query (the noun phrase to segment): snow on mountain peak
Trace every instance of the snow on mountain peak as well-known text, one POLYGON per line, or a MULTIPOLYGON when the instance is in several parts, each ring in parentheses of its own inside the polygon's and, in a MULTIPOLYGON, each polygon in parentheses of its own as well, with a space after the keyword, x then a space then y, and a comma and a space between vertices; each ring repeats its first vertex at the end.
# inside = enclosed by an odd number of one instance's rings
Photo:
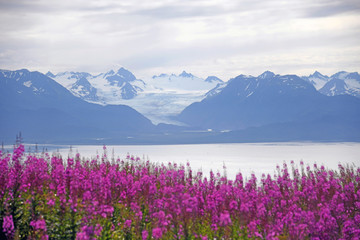
POLYGON ((217 95, 227 86, 228 82, 220 82, 222 83, 218 83, 215 88, 212 89, 205 94, 206 98, 210 98, 217 95))
POLYGON ((321 89, 319 91, 324 94, 330 96, 348 94, 356 97, 360 97, 360 77, 358 73, 356 72, 351 73, 343 71, 341 71, 331 76, 331 80, 321 89))
POLYGON ((111 75, 110 74, 106 76, 106 79, 111 83, 109 84, 115 85, 113 84, 118 84, 119 86, 123 84, 123 82, 130 82, 136 80, 136 78, 131 72, 127 70, 122 67, 115 73, 111 75))
POLYGON ((55 76, 52 72, 48 71, 45 75, 51 78, 54 78, 55 76))
POLYGON ((301 78, 308 82, 312 84, 317 90, 321 89, 329 80, 330 78, 328 76, 324 75, 317 71, 313 72, 315 73, 309 75, 308 77, 304 76, 301 78))
POLYGON ((343 80, 347 77, 349 73, 345 71, 341 71, 331 76, 332 79, 336 78, 339 79, 343 80))
POLYGON ((151 86, 158 91, 164 91, 181 93, 200 92, 200 94, 204 94, 208 91, 216 86, 216 84, 222 82, 221 80, 215 77, 211 77, 206 80, 195 76, 190 73, 183 71, 180 75, 170 74, 165 74, 163 73, 159 75, 155 75, 150 79, 146 79, 146 83, 151 86))
POLYGON ((354 79, 360 82, 360 76, 358 72, 351 72, 353 73, 349 73, 346 78, 349 79, 354 79))
POLYGON ((320 73, 321 72, 315 71, 313 74, 309 75, 309 78, 316 78, 325 80, 326 78, 326 81, 329 77, 320 73))
POLYGON ((115 71, 113 70, 111 70, 106 73, 104 74, 107 75, 114 75, 115 73, 115 71))
POLYGON ((130 71, 122 67, 120 68, 119 68, 116 74, 119 75, 130 76, 134 76, 130 71))
POLYGON ((276 75, 272 72, 270 71, 266 71, 260 75, 259 76, 258 78, 263 79, 267 78, 271 78, 275 76, 276 75))
POLYGON ((114 70, 99 74, 95 76, 84 72, 66 72, 55 75, 52 78, 62 85, 75 95, 87 101, 101 104, 114 102, 120 99, 130 99, 137 96, 138 92, 144 91, 145 84, 142 80, 138 80, 131 72, 122 67, 115 72, 114 70))
POLYGON ((349 88, 343 79, 333 78, 319 90, 319 92, 325 95, 330 96, 341 95, 345 94, 349 94, 348 89, 349 91, 349 88))
POLYGON ((190 73, 186 73, 188 72, 184 71, 178 76, 181 77, 190 78, 195 77, 190 73))
POLYGON ((360 84, 360 76, 358 72, 353 72, 349 73, 349 72, 348 72, 343 71, 339 72, 331 76, 331 78, 334 78, 343 80, 348 81, 346 80, 351 80, 358 81, 360 84))
POLYGON ((205 80, 205 82, 210 82, 208 83, 217 82, 219 83, 224 82, 222 80, 215 76, 208 76, 205 80))

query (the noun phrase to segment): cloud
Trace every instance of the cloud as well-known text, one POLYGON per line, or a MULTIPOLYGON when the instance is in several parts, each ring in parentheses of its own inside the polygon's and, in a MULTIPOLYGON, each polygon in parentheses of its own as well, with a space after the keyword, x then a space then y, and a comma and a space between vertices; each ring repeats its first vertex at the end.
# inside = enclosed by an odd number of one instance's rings
POLYGON ((321 1, 315 3, 317 4, 309 4, 304 10, 304 17, 314 17, 312 18, 327 17, 334 16, 340 14, 348 13, 352 13, 359 14, 360 10, 360 2, 357 0, 323 0, 321 1))
MULTIPOLYGON (((167 72, 171 69, 177 72, 184 70, 193 71, 206 75, 206 71, 220 74, 225 79, 231 74, 236 73, 241 70, 246 74, 258 67, 260 72, 272 66, 282 70, 311 65, 318 69, 316 61, 308 57, 313 52, 322 54, 321 59, 333 59, 336 54, 343 62, 336 61, 340 69, 344 62, 355 67, 359 62, 351 63, 342 56, 341 51, 350 59, 359 54, 360 24, 359 2, 351 0, 318 1, 302 0, 287 1, 277 0, 268 1, 262 0, 171 0, 167 1, 161 0, 146 1, 142 0, 106 0, 102 1, 88 0, 57 1, 37 0, 14 0, 10 1, 0 0, 0 30, 2 34, 0 41, 0 67, 22 68, 29 67, 44 71, 51 70, 55 72, 64 70, 97 71, 105 71, 114 64, 126 66, 135 73, 153 75, 159 73, 154 71, 167 72), (298 59, 302 64, 297 65, 281 59, 298 59)), ((335 64, 329 64, 335 69, 335 64)))
POLYGON ((197 17, 195 18, 206 16, 213 16, 223 12, 218 8, 215 6, 199 7, 195 8, 190 6, 162 6, 160 7, 147 9, 143 9, 138 11, 133 12, 132 14, 134 14, 142 16, 149 16, 155 18, 165 19, 172 18, 180 18, 197 17))

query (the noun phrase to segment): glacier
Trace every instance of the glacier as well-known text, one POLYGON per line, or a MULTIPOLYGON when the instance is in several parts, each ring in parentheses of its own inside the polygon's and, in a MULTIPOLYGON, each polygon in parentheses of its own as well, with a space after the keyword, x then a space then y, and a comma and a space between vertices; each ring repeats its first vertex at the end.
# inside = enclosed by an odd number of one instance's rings
POLYGON ((144 80, 138 79, 129 71, 123 67, 116 71, 112 70, 105 73, 101 73, 97 75, 81 72, 63 72, 56 74, 49 72, 45 75, 53 79, 66 88, 74 95, 83 99, 86 101, 103 105, 117 105, 121 104, 130 106, 151 120, 155 124, 162 123, 183 125, 173 118, 177 115, 189 105, 194 102, 200 101, 205 98, 207 93, 218 85, 224 82, 218 78, 214 76, 204 79, 200 78, 184 71, 178 75, 174 74, 161 74, 144 80))

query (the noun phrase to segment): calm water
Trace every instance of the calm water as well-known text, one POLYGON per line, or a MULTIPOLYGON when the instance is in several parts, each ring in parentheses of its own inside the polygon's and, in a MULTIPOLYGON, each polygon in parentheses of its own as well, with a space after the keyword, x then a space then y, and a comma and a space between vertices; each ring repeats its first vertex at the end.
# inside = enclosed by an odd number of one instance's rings
MULTIPOLYGON (((298 166, 301 160, 312 166, 315 162, 319 165, 323 164, 327 168, 336 170, 339 163, 346 164, 355 164, 355 166, 360 167, 360 143, 261 143, 247 144, 241 143, 239 144, 208 144, 186 145, 152 145, 122 146, 124 145, 107 146, 108 157, 111 157, 113 151, 116 158, 124 159, 128 154, 147 159, 153 162, 164 163, 172 162, 185 165, 188 161, 194 171, 201 169, 207 176, 210 170, 222 172, 225 163, 228 178, 234 178, 237 172, 241 171, 248 178, 254 172, 258 178, 263 173, 274 173, 277 165, 281 165, 285 162, 289 164, 292 159, 298 166)), ((103 146, 83 145, 72 146, 72 153, 80 152, 81 156, 89 158, 94 157, 99 153, 100 157, 103 153, 103 146)), ((65 147, 58 150, 63 156, 69 155, 69 147, 65 147)))

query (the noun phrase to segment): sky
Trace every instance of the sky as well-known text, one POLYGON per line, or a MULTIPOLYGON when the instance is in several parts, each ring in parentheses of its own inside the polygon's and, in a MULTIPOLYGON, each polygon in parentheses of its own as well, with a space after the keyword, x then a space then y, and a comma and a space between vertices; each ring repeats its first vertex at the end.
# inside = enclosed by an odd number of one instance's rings
POLYGON ((13 70, 25 68, 42 72, 82 71, 94 74, 124 67, 134 73, 136 77, 144 79, 162 73, 180 73, 184 70, 202 78, 212 75, 218 76, 225 81, 240 74, 252 75, 256 76, 267 70, 280 74, 308 75, 317 70, 324 74, 331 75, 341 70, 360 72, 360 0, 162 0, 85 0, 0 0, 0 68, 13 70))

